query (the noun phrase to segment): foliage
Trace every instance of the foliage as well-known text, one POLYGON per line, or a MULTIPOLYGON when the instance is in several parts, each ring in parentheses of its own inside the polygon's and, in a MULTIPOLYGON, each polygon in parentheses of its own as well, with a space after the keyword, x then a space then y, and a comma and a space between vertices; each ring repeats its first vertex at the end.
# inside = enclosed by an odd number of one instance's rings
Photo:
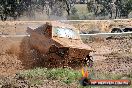
MULTIPOLYGON (((64 15, 63 13, 67 12, 68 18, 71 14, 72 16, 73 11, 76 11, 74 10, 73 10, 76 4, 76 0, 0 0, 0 16, 3 21, 7 19, 7 17, 13 17, 14 20, 24 15, 31 18, 34 17, 35 17, 35 12, 37 12, 38 11, 43 13, 44 12, 49 18, 51 14, 52 15, 59 16, 59 17, 64 15)), ((105 20, 105 16, 109 17, 110 18, 128 18, 129 13, 132 11, 132 0, 114 0, 114 3, 113 0, 86 0, 87 2, 87 6, 84 5, 86 4, 80 4, 83 6, 87 7, 89 13, 94 13, 94 14, 97 18, 100 17, 104 17, 105 20)), ((80 13, 77 15, 81 15, 85 13, 80 13)), ((88 18, 88 19, 92 17, 87 17, 86 16, 86 20, 88 18)), ((75 8, 78 10, 81 10, 77 8, 75 8)), ((77 19, 79 18, 74 17, 77 19)), ((79 8, 81 8, 80 6, 79 8)), ((83 18, 85 19, 85 17, 83 18)), ((87 14, 87 11, 86 12, 87 14)))
POLYGON ((20 73, 20 75, 21 75, 29 79, 31 79, 29 80, 33 83, 41 83, 43 79, 44 81, 44 79, 47 80, 45 79, 52 80, 59 80, 67 84, 77 81, 80 77, 81 79, 81 73, 77 71, 71 70, 73 69, 63 68, 65 69, 61 68, 52 69, 40 68, 35 68, 37 69, 29 70, 25 71, 20 73), (35 80, 36 79, 38 80, 35 80))
POLYGON ((74 8, 72 8, 71 13, 73 15, 77 14, 77 10, 74 6, 74 8))
POLYGON ((87 7, 90 12, 95 12, 93 13, 97 16, 106 16, 106 15, 110 17, 108 18, 118 18, 116 17, 120 18, 123 17, 128 18, 129 13, 132 11, 132 0, 114 0, 116 1, 110 0, 95 0, 95 2, 92 0, 91 0, 87 3, 87 7))
MULTIPOLYGON (((83 88, 83 87, 78 85, 79 82, 77 81, 82 77, 81 72, 71 69, 65 68, 55 68, 51 69, 43 68, 35 68, 37 69, 27 70, 26 70, 22 72, 19 74, 20 76, 25 78, 28 79, 31 83, 32 84, 36 84, 40 85, 43 84, 44 79, 45 80, 58 80, 61 82, 67 83, 65 84, 77 83, 76 86, 77 84, 79 88, 83 88)), ((100 72, 102 73, 93 70, 89 68, 89 72, 92 73, 91 70, 95 73, 92 75, 93 74, 89 74, 93 77, 90 78, 95 79, 122 79, 124 77, 128 77, 126 78, 131 80, 132 78, 132 74, 130 73, 126 75, 125 74, 123 75, 106 73, 100 72)), ((97 88, 106 88, 106 86, 102 87, 100 86, 97 88)), ((87 88, 91 88, 91 87, 85 87, 87 88)), ((128 87, 128 88, 132 88, 130 87, 132 86, 128 87)), ((120 87, 118 88, 122 88, 124 87, 120 87)), ((93 86, 92 88, 95 88, 93 86)))
POLYGON ((69 16, 70 14, 70 12, 75 3, 75 0, 64 0, 64 2, 66 6, 66 10, 68 14, 69 16))

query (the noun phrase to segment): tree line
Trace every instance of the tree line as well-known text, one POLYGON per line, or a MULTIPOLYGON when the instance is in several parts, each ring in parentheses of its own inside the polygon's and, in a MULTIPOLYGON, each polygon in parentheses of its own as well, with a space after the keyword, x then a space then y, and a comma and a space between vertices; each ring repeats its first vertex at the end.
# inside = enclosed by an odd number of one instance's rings
MULTIPOLYGON (((64 11, 66 11, 67 15, 70 16, 72 8, 75 8, 75 4, 77 4, 77 0, 0 0, 0 16, 3 21, 7 19, 7 17, 13 17, 14 20, 21 16, 25 14, 30 17, 34 16, 35 11, 45 12, 48 16, 51 15, 53 15, 62 16, 64 11)), ((95 16, 105 16, 109 15, 109 18, 119 18, 123 17, 127 18, 129 13, 132 11, 132 0, 115 0, 113 3, 113 0, 86 0, 87 8, 89 12, 93 12, 95 16)), ((86 1, 84 0, 83 0, 83 2, 86 1)))
POLYGON ((112 0, 94 0, 96 1, 90 0, 87 4, 87 8, 88 8, 90 12, 95 12, 93 13, 97 16, 103 16, 110 15, 110 18, 118 18, 116 17, 120 18, 123 17, 128 18, 129 13, 132 11, 132 0, 114 0, 116 1, 112 0))

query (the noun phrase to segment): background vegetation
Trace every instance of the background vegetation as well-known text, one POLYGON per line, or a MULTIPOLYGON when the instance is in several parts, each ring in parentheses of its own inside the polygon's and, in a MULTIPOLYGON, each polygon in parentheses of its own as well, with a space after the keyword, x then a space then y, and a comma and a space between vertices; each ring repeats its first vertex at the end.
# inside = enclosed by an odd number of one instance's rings
POLYGON ((36 14, 36 13, 43 14, 47 16, 47 19, 54 18, 56 17, 54 16, 60 17, 63 19, 75 20, 79 20, 79 19, 83 20, 88 19, 107 19, 124 18, 128 18, 132 16, 130 16, 132 9, 132 0, 0 0, 0 16, 2 20, 6 20, 9 17, 13 17, 11 18, 16 19, 20 17, 25 15, 29 17, 30 18, 34 18, 36 14))

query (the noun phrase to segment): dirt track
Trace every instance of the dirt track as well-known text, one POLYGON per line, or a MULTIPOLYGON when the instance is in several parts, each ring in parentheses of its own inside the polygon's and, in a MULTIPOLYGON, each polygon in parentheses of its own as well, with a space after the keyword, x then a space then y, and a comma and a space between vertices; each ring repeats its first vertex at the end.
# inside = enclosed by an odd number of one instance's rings
POLYGON ((95 41, 91 43, 88 43, 91 47, 95 49, 96 51, 93 55, 94 58, 95 60, 94 64, 95 63, 94 67, 96 71, 106 72, 113 73, 124 74, 128 74, 132 72, 132 46, 131 47, 132 43, 132 38, 128 37, 122 38, 124 37, 120 37, 118 38, 114 38, 106 40, 107 39, 105 39, 101 41, 95 41))
MULTIPOLYGON (((92 47, 96 52, 95 52, 92 54, 94 59, 94 68, 95 72, 103 72, 121 74, 128 74, 132 72, 132 37, 124 37, 103 39, 98 37, 99 38, 93 38, 92 41, 85 41, 85 43, 92 47)), ((28 37, 21 37, 9 38, 11 37, 6 38, 0 37, 0 79, 0 83, 3 76, 9 76, 9 80, 5 79, 2 79, 7 81, 7 83, 10 83, 10 79, 11 80, 17 84, 15 86, 20 86, 25 85, 23 86, 28 86, 29 84, 27 80, 23 80, 15 78, 10 78, 13 76, 18 72, 19 72, 26 69, 31 69, 37 67, 41 67, 43 64, 43 60, 38 58, 38 56, 37 52, 33 49, 31 49, 29 44, 28 41, 28 37)), ((62 84, 61 82, 57 81, 45 80, 43 85, 39 86, 37 86, 33 85, 33 88, 37 88, 52 87, 57 86, 55 87, 64 88, 66 87, 71 88, 75 88, 78 86, 75 84, 69 84, 71 85, 62 84)), ((23 33, 25 33, 26 26, 23 26, 20 31, 18 29, 17 32, 18 34, 21 30, 23 35, 23 33), (24 27, 24 32, 23 30, 24 27)), ((6 87, 8 86, 4 85, 5 88, 8 88, 6 87)), ((19 29, 19 25, 17 28, 19 29)), ((4 32, 8 32, 7 30, 4 32)), ((12 32, 11 32, 12 34, 14 33, 12 32)), ((15 32, 14 34, 16 34, 15 32)), ((14 84, 12 85, 14 86, 14 84)))
MULTIPOLYGON (((115 28, 121 27, 119 28, 126 27, 131 27, 132 25, 132 19, 126 19, 122 20, 121 19, 117 20, 93 20, 77 21, 62 21, 69 24, 71 24, 77 28, 78 29, 87 33, 89 31, 93 30, 97 29, 95 30, 100 30, 102 32, 110 32, 112 28, 117 27, 115 28)), ((32 28, 38 27, 39 26, 45 23, 46 22, 48 21, 8 21, 4 22, 0 21, 0 33, 9 34, 25 34, 26 32, 26 30, 28 26, 32 28)))
MULTIPOLYGON (((28 41, 28 37, 12 38, 6 38, 0 37, 0 47, 1 45, 0 54, 0 60, 1 58, 0 67, 0 75, 8 75, 16 72, 23 69, 28 69, 33 68, 39 66, 41 66, 43 60, 38 60, 37 52, 35 50, 31 49, 29 44, 28 41)), ((96 39, 93 41, 88 41, 84 42, 86 43, 92 47, 96 52, 92 55, 94 55, 94 60, 101 61, 95 65, 95 69, 100 70, 109 71, 110 67, 109 66, 107 67, 108 64, 105 63, 113 64, 114 67, 118 68, 118 66, 116 66, 110 61, 114 61, 115 58, 116 60, 119 55, 120 57, 118 58, 122 58, 124 59, 120 61, 122 65, 123 63, 125 67, 125 63, 124 63, 125 59, 123 58, 128 58, 129 60, 126 61, 130 61, 126 64, 128 67, 124 69, 131 71, 131 56, 132 54, 132 38, 118 38, 116 39, 107 39, 109 40, 103 39, 96 39), (108 68, 103 68, 106 67, 108 68)), ((2 31, 3 33, 3 30, 5 34, 25 34, 27 26, 31 26, 34 27, 42 24, 45 23, 44 21, 32 22, 25 21, 21 22, 22 21, 17 21, 15 22, 0 22, 0 24, 2 27, 0 28, 0 32, 2 31)), ((127 20, 126 20, 126 22, 132 22, 127 20)), ((85 24, 88 22, 81 22, 85 24)), ((123 23, 119 21, 120 22, 118 25, 123 23)), ((128 25, 128 23, 125 24, 128 25)), ((121 68, 123 67, 121 66, 120 66, 121 68)), ((103 22, 105 22, 104 20, 103 22)), ((96 61, 94 62, 96 63, 96 61)), ((115 72, 114 70, 113 72, 115 72)))
MULTIPOLYGON (((94 61, 95 65, 94 68, 98 71, 110 72, 114 73, 118 72, 119 73, 127 73, 131 72, 132 66, 132 50, 131 52, 132 46, 132 39, 130 38, 124 38, 120 39, 121 38, 117 39, 111 39, 105 40, 107 39, 103 39, 99 41, 98 42, 95 38, 95 41, 91 42, 88 41, 87 44, 97 51, 93 53, 94 61)), ((19 71, 20 70, 26 69, 30 69, 35 67, 40 66, 42 65, 41 60, 36 59, 38 58, 36 52, 33 51, 35 50, 30 49, 30 47, 28 43, 28 38, 19 38, 15 39, 9 38, 2 38, 1 36, 0 41, 2 41, 0 44, 1 48, 0 53, 0 60, 1 58, 0 67, 0 75, 10 75, 15 73, 19 71)))

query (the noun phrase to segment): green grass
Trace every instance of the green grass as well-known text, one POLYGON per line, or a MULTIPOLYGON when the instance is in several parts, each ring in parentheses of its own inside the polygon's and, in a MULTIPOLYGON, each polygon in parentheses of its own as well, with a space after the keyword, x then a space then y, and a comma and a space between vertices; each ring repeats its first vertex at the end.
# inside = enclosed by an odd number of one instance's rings
MULTIPOLYGON (((82 76, 80 71, 72 70, 74 69, 62 68, 51 69, 41 68, 35 68, 37 69, 28 70, 21 72, 20 75, 28 79, 31 83, 31 84, 35 84, 39 85, 43 84, 43 81, 46 80, 59 80, 59 81, 64 83, 68 85, 72 83, 74 83, 80 88, 132 88, 132 86, 128 86, 124 87, 120 86, 121 87, 115 86, 117 87, 113 86, 112 87, 110 86, 91 86, 83 87, 80 85, 79 84, 79 80, 82 76)), ((90 78, 97 79, 121 79, 122 77, 126 77, 131 80, 132 80, 132 73, 131 73, 127 75, 110 74, 106 73, 101 73, 95 72, 93 69, 93 73, 91 71, 91 75, 92 74, 94 73, 95 74, 90 76, 92 77, 90 78)))
POLYGON ((45 79, 52 80, 59 80, 67 84, 69 84, 76 81, 80 78, 81 78, 81 73, 79 71, 75 71, 71 69, 63 68, 65 69, 61 68, 52 69, 40 68, 35 68, 37 69, 27 70, 25 71, 20 73, 20 75, 21 75, 29 79, 31 82, 32 83, 34 84, 35 83, 41 84, 43 79, 47 80, 45 79))

